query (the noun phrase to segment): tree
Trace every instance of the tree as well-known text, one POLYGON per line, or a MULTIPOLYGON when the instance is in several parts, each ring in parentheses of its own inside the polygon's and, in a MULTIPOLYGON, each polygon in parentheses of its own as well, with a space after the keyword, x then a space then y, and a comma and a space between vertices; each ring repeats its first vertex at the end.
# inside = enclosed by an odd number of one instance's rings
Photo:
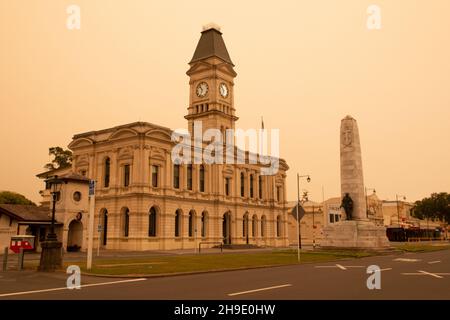
POLYGON ((0 204, 15 204, 32 205, 36 205, 36 204, 21 194, 15 192, 7 191, 1 191, 0 194, 0 204))
POLYGON ((52 170, 61 168, 65 168, 71 166, 72 162, 72 152, 69 150, 64 150, 63 148, 59 147, 53 147, 49 148, 49 155, 53 156, 54 158, 51 163, 48 163, 43 167, 49 170, 52 170))
POLYGON ((435 193, 431 194, 431 196, 415 202, 412 213, 416 217, 420 219, 436 219, 445 220, 447 223, 450 222, 450 194, 444 192, 439 193, 435 193))

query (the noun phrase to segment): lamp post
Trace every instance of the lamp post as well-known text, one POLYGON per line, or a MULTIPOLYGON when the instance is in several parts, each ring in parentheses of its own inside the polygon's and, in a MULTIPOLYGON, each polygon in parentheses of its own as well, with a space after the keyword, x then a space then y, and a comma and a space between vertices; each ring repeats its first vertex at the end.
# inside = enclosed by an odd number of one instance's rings
POLYGON ((302 178, 306 177, 307 182, 309 183, 311 180, 310 176, 308 175, 304 175, 300 176, 297 172, 297 183, 298 199, 296 211, 297 225, 297 234, 298 242, 297 246, 298 256, 298 262, 300 262, 300 255, 301 241, 300 222, 299 218, 300 198, 300 178, 302 178))
POLYGON ((369 213, 368 202, 368 198, 367 191, 373 191, 373 194, 376 194, 376 190, 373 188, 366 188, 365 186, 365 190, 366 204, 366 216, 367 218, 369 213))
POLYGON ((46 180, 46 183, 50 185, 52 197, 52 215, 50 231, 47 235, 46 240, 41 243, 42 251, 41 250, 40 264, 38 270, 41 271, 54 271, 62 266, 62 243, 57 240, 57 236, 55 232, 55 223, 56 203, 58 199, 58 195, 60 191, 61 185, 65 180, 60 179, 56 176, 51 177, 46 180))

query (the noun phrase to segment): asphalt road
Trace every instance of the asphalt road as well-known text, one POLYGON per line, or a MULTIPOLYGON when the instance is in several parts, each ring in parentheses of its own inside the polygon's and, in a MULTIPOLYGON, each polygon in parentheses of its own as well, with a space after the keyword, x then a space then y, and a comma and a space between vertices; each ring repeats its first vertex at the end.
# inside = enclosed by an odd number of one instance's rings
POLYGON ((258 300, 263 299, 303 300, 314 299, 348 299, 352 300, 367 299, 440 299, 450 300, 450 249, 427 253, 412 253, 356 259, 336 262, 298 265, 259 269, 156 278, 126 279, 81 276, 82 288, 69 290, 66 287, 67 275, 62 273, 51 274, 31 272, 14 272, 0 273, 0 299, 131 299, 135 300, 146 299, 179 299, 183 300, 232 299, 258 300), (366 268, 371 265, 378 265, 381 269, 381 289, 369 290, 366 285, 369 275, 366 268))

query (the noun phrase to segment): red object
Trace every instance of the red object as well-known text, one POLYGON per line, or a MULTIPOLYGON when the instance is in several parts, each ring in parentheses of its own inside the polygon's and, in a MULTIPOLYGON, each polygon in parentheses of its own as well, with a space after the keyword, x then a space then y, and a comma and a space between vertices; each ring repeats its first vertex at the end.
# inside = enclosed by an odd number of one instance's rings
POLYGON ((28 240, 26 239, 16 239, 12 238, 10 244, 10 249, 15 253, 19 253, 21 248, 23 248, 24 251, 29 250, 33 250, 34 248, 33 244, 28 240))

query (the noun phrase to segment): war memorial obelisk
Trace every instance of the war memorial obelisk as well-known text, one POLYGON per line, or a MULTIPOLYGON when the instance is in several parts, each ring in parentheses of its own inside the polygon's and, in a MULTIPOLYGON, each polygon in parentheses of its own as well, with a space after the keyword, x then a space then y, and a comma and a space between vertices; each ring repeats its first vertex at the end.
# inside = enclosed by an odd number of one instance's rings
POLYGON ((345 210, 346 216, 345 220, 330 224, 324 228, 324 238, 321 247, 330 247, 376 249, 389 248, 389 243, 386 234, 386 229, 382 226, 378 226, 367 218, 365 192, 364 187, 361 148, 357 123, 355 119, 350 116, 346 116, 341 122, 340 135, 340 158, 341 180, 341 194, 342 206, 345 210))

